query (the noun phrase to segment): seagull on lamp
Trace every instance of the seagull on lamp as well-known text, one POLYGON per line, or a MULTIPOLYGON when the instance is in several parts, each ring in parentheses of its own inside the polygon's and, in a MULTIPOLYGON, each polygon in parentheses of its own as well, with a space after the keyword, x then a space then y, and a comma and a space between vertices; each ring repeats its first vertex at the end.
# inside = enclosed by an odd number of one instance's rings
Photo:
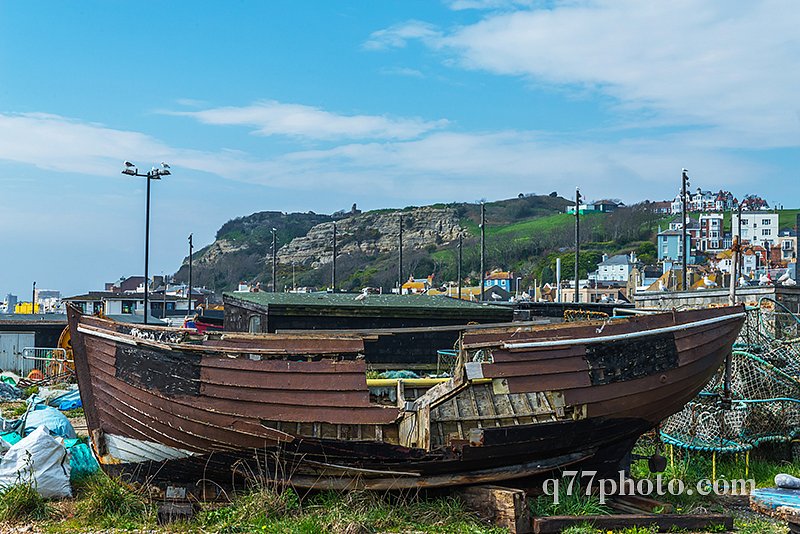
POLYGON ((163 169, 170 169, 170 165, 165 162, 162 161, 161 164, 160 164, 163 169))

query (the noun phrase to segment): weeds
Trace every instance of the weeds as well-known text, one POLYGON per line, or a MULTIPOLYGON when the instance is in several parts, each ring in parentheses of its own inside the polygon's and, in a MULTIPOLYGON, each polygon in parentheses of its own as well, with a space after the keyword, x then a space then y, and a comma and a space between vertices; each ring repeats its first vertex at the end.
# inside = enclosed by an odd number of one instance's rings
POLYGON ((594 495, 587 495, 585 491, 581 488, 575 488, 575 490, 568 494, 568 484, 559 484, 558 489, 558 504, 555 503, 556 499, 549 495, 541 495, 531 501, 529 505, 534 516, 571 515, 607 515, 611 513, 610 508, 600 503, 599 498, 594 495))
POLYGON ((483 525, 476 516, 464 510, 460 500, 449 498, 423 500, 415 497, 355 492, 344 493, 322 492, 301 502, 294 491, 288 490, 281 492, 262 489, 237 497, 230 505, 201 513, 197 520, 202 529, 226 532, 248 532, 257 531, 280 532, 349 532, 411 530, 429 532, 444 532, 487 533, 500 531, 483 525))
POLYGON ((98 473, 81 481, 78 491, 81 498, 77 507, 78 516, 91 523, 96 523, 106 527, 132 527, 151 522, 154 514, 145 497, 141 494, 132 490, 122 482, 111 478, 102 473, 98 473))
POLYGON ((0 522, 15 522, 46 519, 49 516, 51 509, 43 497, 41 497, 32 483, 20 483, 0 489, 0 522))

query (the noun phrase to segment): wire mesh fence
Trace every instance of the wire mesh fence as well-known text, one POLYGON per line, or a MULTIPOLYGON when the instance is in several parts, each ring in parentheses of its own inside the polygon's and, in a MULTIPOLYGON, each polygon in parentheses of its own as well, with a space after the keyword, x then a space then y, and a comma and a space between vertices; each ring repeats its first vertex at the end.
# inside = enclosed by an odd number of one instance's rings
POLYGON ((757 307, 748 310, 745 324, 733 348, 730 369, 729 394, 725 390, 725 368, 720 369, 697 397, 686 405, 683 410, 661 424, 661 436, 664 441, 687 449, 725 452, 738 452, 751 449, 765 442, 790 441, 800 434, 800 318, 783 307, 779 302, 769 299, 762 299, 757 307))

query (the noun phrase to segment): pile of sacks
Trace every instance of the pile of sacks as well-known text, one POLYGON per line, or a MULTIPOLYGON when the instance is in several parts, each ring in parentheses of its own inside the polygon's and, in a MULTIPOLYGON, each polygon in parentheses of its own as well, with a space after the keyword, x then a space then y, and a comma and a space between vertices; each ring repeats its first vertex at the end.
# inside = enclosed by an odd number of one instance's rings
POLYGON ((99 469, 99 465, 87 445, 79 440, 72 425, 64 414, 56 408, 48 405, 41 397, 33 396, 27 400, 26 412, 18 419, 11 421, 0 418, 2 429, 0 436, 0 488, 18 484, 31 483, 42 496, 48 498, 71 497, 70 481, 91 474, 99 469))

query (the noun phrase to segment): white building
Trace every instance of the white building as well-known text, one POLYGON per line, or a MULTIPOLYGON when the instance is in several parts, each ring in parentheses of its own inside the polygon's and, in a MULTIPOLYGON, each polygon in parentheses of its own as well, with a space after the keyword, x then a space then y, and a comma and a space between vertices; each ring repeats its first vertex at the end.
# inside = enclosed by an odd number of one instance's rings
POLYGON ((631 251, 630 255, 621 254, 610 257, 604 254, 603 259, 598 265, 597 271, 588 274, 588 279, 599 282, 622 282, 626 283, 629 279, 632 269, 636 266, 637 262, 635 253, 631 251))
MULTIPOLYGON (((770 213, 762 211, 749 211, 742 212, 741 221, 741 241, 748 242, 756 246, 761 246, 770 251, 772 245, 778 242, 778 222, 779 217, 777 213, 770 213)), ((733 235, 737 235, 739 228, 739 215, 735 211, 732 215, 732 231, 733 235)))

